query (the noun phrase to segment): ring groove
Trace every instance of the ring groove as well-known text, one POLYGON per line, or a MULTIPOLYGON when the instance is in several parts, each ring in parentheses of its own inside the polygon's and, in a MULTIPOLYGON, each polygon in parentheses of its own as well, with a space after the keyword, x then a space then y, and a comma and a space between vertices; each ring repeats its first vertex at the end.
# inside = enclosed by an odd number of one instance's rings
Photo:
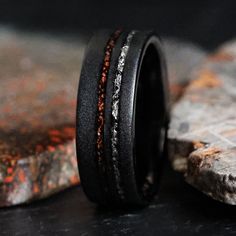
POLYGON ((169 113, 168 104, 168 96, 166 70, 164 57, 159 39, 153 31, 122 31, 101 30, 95 34, 89 42, 81 73, 78 94, 76 125, 76 147, 81 183, 85 193, 90 200, 99 204, 110 206, 125 206, 129 205, 146 206, 158 191, 161 162, 165 148, 162 142, 166 141, 167 118, 169 113), (160 134, 164 131, 165 135, 160 134))
POLYGON ((124 193, 124 191, 121 185, 120 177, 120 173, 118 165, 119 152, 118 145, 119 139, 118 141, 118 136, 119 114, 120 92, 122 82, 123 72, 125 64, 126 57, 129 50, 129 47, 133 37, 135 33, 135 31, 131 31, 128 35, 120 51, 120 52, 117 65, 115 77, 113 84, 112 106, 111 111, 111 141, 112 161, 114 174, 115 176, 117 192, 118 192, 119 196, 122 200, 125 198, 124 193))
MULTIPOLYGON (((96 144, 96 150, 98 168, 104 177, 106 171, 106 167, 104 164, 104 138, 105 108, 105 103, 106 87, 110 65, 112 53, 114 46, 122 31, 120 30, 116 30, 110 37, 106 45, 105 50, 103 61, 102 68, 98 85, 98 95, 97 112, 97 116, 96 123, 97 121, 96 144)), ((105 188, 104 184, 105 180, 103 179, 102 178, 101 183, 105 188)))

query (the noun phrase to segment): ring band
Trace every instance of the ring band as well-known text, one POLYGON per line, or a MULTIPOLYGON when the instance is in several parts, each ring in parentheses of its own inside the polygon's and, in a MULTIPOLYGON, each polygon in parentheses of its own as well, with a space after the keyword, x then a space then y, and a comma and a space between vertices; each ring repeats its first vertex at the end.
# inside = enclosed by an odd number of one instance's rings
POLYGON ((78 163, 82 187, 90 200, 103 205, 147 205, 157 192, 161 165, 166 139, 166 134, 169 117, 168 84, 166 73, 166 66, 159 39, 154 32, 130 31, 117 30, 113 32, 106 30, 96 32, 89 42, 81 73, 78 94, 76 126, 76 142, 78 163))

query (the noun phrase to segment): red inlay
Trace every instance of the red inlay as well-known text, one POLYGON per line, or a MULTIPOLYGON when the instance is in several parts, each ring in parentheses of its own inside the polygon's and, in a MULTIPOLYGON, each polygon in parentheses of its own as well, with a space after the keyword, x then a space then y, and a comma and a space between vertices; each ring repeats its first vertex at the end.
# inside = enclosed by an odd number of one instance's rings
POLYGON ((108 73, 110 65, 112 51, 114 47, 117 40, 121 33, 121 30, 118 30, 113 33, 108 41, 106 46, 105 51, 102 69, 101 76, 99 81, 98 90, 98 101, 97 108, 98 106, 97 126, 97 137, 96 148, 98 161, 101 162, 103 158, 104 148, 104 137, 103 139, 104 133, 104 126, 105 118, 104 120, 105 102, 105 96, 106 84, 108 76, 108 73))

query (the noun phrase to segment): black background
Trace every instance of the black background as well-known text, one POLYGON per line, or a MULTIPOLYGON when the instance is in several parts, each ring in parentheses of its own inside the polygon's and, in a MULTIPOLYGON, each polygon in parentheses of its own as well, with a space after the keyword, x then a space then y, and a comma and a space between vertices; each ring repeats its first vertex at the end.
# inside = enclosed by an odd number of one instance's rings
POLYGON ((193 1, 189 0, 177 1, 164 0, 160 1, 156 0, 147 0, 143 1, 135 0, 127 1, 129 0, 111 1, 105 0, 91 1, 93 0, 79 1, 71 0, 67 1, 59 0, 55 1, 37 0, 28 1, 24 0, 19 1, 7 0, 0 0, 0 23, 3 23, 33 30, 54 31, 74 33, 98 28, 111 28, 119 26, 141 29, 146 28, 155 28, 161 35, 168 36, 173 36, 199 43, 200 45, 211 49, 215 47, 220 43, 235 36, 236 10, 236 1, 230 0, 225 1, 215 0, 193 1))
MULTIPOLYGON (((61 193, 46 200, 23 206, 19 206, 0 210, 0 235, 7 235, 142 235, 236 235, 236 220, 235 207, 219 203, 205 196, 185 183, 182 176, 173 172, 166 163, 159 197, 150 207, 140 210, 107 210, 98 208, 87 200, 79 187, 61 193)), ((93 1, 89 0, 83 1, 70 0, 66 1, 59 0, 55 1, 35 0, 30 1, 22 0, 17 1, 9 0, 0 0, 0 24, 30 31, 55 32, 74 34, 88 31, 99 28, 111 28, 119 26, 142 29, 147 28, 155 28, 161 35, 181 38, 195 42, 208 49, 212 49, 224 41, 231 39, 235 36, 236 1, 218 1, 214 0, 196 1, 172 1, 168 0, 162 1, 153 0, 139 1, 127 1, 123 0, 114 2, 101 0, 93 1)))

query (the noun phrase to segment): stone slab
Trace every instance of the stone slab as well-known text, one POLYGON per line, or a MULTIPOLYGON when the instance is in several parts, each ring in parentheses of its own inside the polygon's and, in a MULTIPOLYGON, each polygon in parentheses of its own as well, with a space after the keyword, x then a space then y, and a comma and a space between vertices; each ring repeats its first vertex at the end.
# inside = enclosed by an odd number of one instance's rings
POLYGON ((78 184, 79 180, 75 155, 75 117, 76 95, 81 62, 81 58, 83 54, 83 48, 80 41, 77 42, 70 39, 57 38, 46 35, 23 33, 3 28, 0 28, 0 140, 0 206, 8 206, 27 202, 38 199, 47 197, 54 193, 62 190, 73 185, 78 184))
POLYGON ((229 204, 236 205, 236 42, 234 41, 220 47, 216 52, 210 55, 203 61, 202 65, 195 68, 190 75, 191 79, 189 84, 186 88, 184 94, 181 98, 174 106, 172 112, 172 119, 169 132, 169 141, 170 159, 174 169, 183 173, 187 182, 214 199, 229 204))

